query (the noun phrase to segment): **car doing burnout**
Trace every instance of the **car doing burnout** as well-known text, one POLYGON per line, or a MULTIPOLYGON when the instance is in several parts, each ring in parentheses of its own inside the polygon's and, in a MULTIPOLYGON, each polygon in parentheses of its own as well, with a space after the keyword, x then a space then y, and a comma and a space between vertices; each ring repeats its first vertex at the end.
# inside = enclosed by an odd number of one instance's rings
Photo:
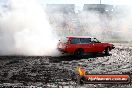
POLYGON ((96 38, 85 36, 67 36, 66 39, 60 40, 59 41, 58 46, 58 50, 62 52, 63 53, 73 54, 73 55, 77 56, 81 56, 85 53, 96 53, 103 52, 108 55, 110 50, 114 49, 114 45, 109 43, 103 43, 99 42, 96 38))

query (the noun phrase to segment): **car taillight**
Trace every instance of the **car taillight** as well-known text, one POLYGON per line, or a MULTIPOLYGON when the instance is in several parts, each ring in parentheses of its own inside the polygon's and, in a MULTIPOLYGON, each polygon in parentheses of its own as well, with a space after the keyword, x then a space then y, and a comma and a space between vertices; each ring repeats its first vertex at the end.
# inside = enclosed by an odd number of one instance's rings
POLYGON ((67 48, 68 47, 66 43, 63 43, 63 48, 67 48))
POLYGON ((65 44, 65 48, 68 48, 68 46, 69 45, 65 44))
POLYGON ((67 44, 65 43, 60 42, 58 46, 58 48, 65 49, 63 48, 67 48, 67 44))

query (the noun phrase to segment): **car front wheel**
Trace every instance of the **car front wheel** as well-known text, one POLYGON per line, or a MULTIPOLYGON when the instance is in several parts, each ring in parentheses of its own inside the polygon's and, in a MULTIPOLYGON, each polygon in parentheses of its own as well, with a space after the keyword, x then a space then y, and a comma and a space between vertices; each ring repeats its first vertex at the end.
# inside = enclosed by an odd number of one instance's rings
POLYGON ((109 55, 110 48, 109 50, 108 46, 104 51, 105 55, 109 55))

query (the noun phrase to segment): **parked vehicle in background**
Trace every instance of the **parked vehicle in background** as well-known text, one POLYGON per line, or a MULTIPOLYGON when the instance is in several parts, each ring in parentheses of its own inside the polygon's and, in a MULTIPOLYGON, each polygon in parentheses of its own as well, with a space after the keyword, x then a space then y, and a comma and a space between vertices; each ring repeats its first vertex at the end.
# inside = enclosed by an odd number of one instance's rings
POLYGON ((102 43, 95 38, 87 36, 67 36, 66 39, 62 40, 60 40, 57 47, 59 48, 57 49, 63 53, 73 54, 73 55, 81 57, 79 56, 81 56, 85 53, 99 53, 99 52, 103 53, 107 55, 110 53, 108 52, 115 48, 113 44, 107 43, 102 43))

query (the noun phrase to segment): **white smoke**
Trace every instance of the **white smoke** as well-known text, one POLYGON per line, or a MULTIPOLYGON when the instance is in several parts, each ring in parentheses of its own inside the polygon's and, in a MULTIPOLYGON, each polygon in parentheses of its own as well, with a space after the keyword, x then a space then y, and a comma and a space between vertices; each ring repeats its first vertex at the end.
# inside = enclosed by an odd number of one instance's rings
POLYGON ((110 23, 111 23, 112 31, 116 33, 115 35, 118 35, 120 37, 121 41, 132 42, 132 38, 131 40, 132 34, 131 36, 132 30, 132 24, 131 26, 132 20, 132 16, 131 18, 132 13, 131 8, 132 6, 127 5, 123 5, 121 6, 117 6, 120 8, 116 10, 118 11, 114 14, 113 18, 110 23))
POLYGON ((110 10, 114 10, 113 11, 109 13, 106 11, 105 13, 101 13, 96 11, 86 10, 88 11, 82 11, 79 15, 79 16, 81 27, 83 31, 80 33, 83 35, 88 35, 96 37, 102 41, 119 42, 132 42, 132 38, 131 40, 132 34, 131 36, 132 30, 132 24, 131 26, 132 20, 132 16, 131 18, 132 13, 131 8, 132 6, 128 6, 120 5, 121 6, 117 6, 114 8, 110 10))
POLYGON ((100 21, 102 20, 99 18, 101 18, 99 13, 94 12, 90 11, 84 11, 80 14, 79 15, 79 16, 81 27, 83 31, 82 35, 87 35, 96 37, 101 38, 102 37, 102 33, 105 27, 106 26, 102 23, 105 23, 100 21))
POLYGON ((0 55, 56 55, 57 53, 56 47, 58 41, 55 34, 53 34, 52 29, 49 24, 46 17, 44 10, 38 2, 38 0, 10 0, 9 4, 10 10, 7 15, 1 16, 0 19, 0 55))

